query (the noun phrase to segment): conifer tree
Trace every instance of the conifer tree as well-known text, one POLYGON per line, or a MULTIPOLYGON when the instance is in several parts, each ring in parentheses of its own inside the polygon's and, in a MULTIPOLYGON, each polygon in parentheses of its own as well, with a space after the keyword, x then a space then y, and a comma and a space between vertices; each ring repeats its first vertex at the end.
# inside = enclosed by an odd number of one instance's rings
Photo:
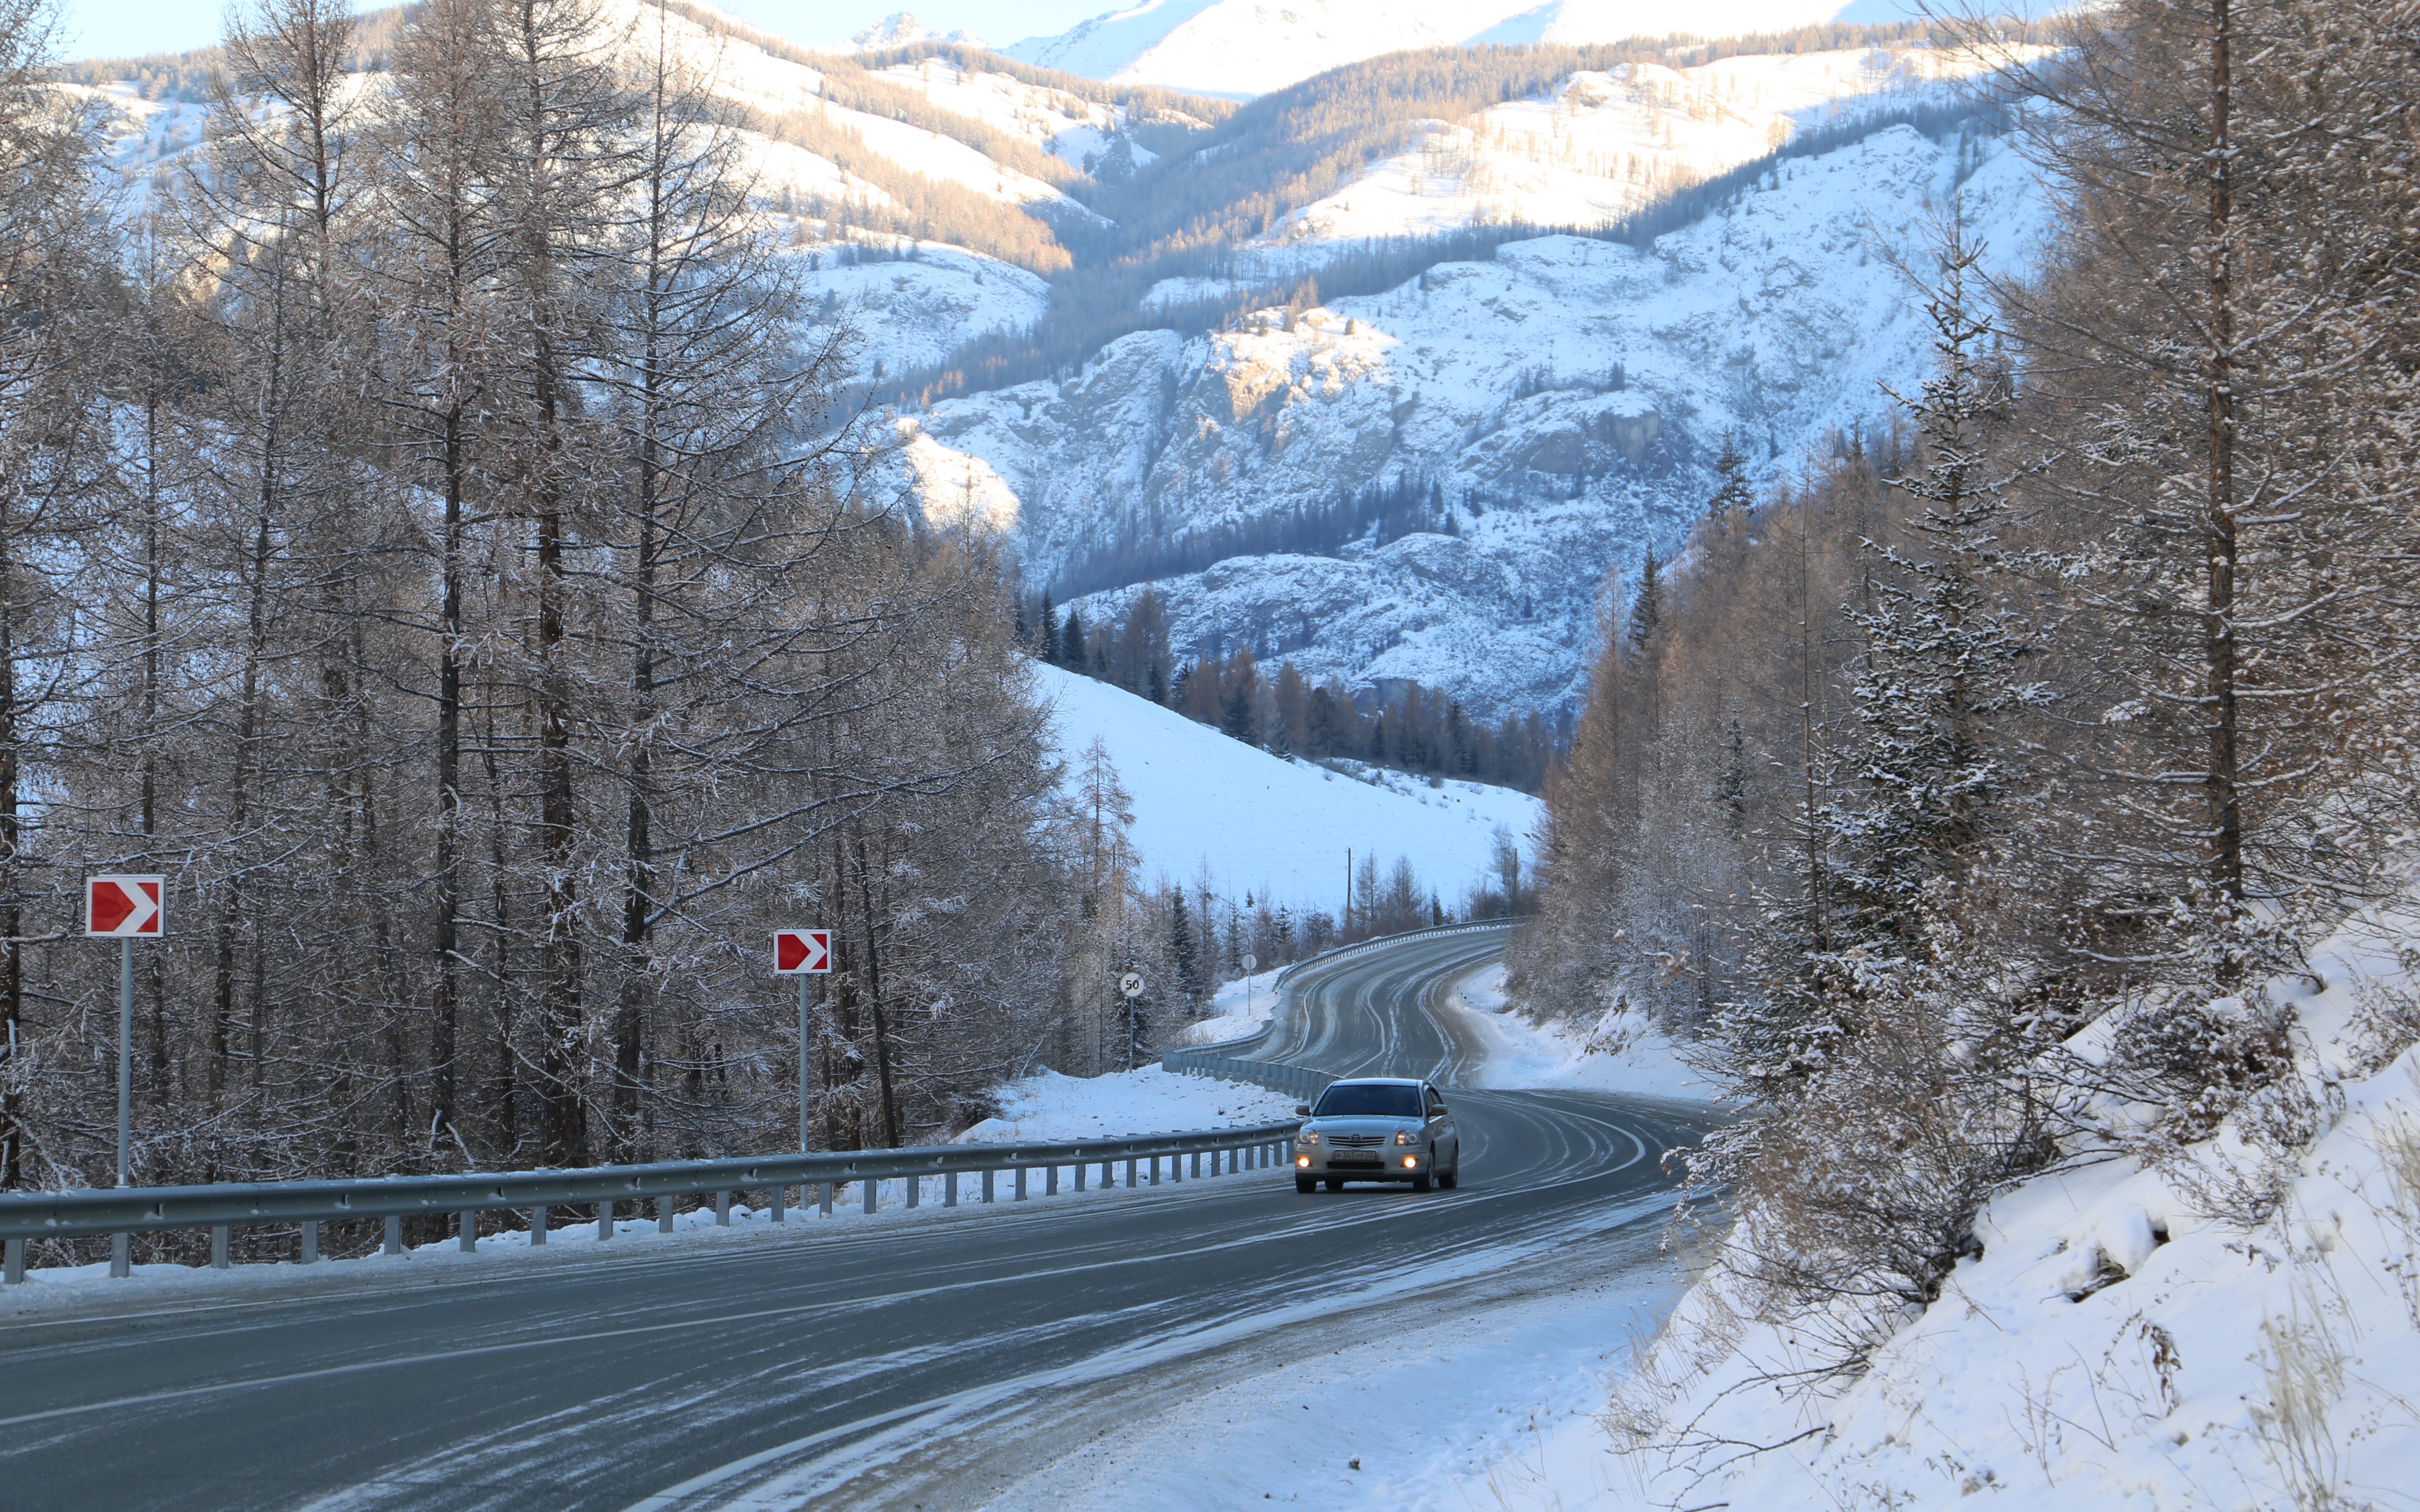
POLYGON ((1628 627, 1628 648, 1634 659, 1642 656, 1653 639, 1660 620, 1662 589, 1659 566, 1653 545, 1651 541, 1646 548, 1638 583, 1631 604, 1628 627))
POLYGON ((1171 889, 1169 909, 1170 955, 1174 968, 1178 992, 1187 1004, 1200 1003, 1206 990, 1200 951, 1191 923, 1182 885, 1171 889))
POLYGON ((1755 504, 1755 495, 1746 476, 1745 456, 1736 449, 1733 434, 1726 429, 1723 449, 1715 463, 1719 482, 1717 489, 1709 501, 1707 507, 1708 514, 1718 517, 1747 510, 1755 504))

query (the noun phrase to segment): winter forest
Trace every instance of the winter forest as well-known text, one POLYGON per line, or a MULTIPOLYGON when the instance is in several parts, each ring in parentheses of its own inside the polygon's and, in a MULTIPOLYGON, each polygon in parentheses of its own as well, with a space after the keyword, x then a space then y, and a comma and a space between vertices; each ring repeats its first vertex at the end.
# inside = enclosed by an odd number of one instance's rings
MULTIPOLYGON (((2122 0, 2069 18, 2055 58, 2020 73, 2000 108, 2052 191, 2056 230, 2046 262, 2023 279, 1990 276, 1953 201, 1902 265, 1933 331, 1934 368, 1875 428, 1839 436, 1789 485, 1759 496, 1728 466, 1678 564, 1620 584, 1568 763, 1550 780, 1542 919, 1514 945, 1513 984, 1575 1017, 1627 1007, 1690 1039, 1758 1116, 1707 1141, 1693 1169, 1743 1215, 1724 1262, 1760 1305, 1804 1324, 1806 1381, 1849 1380, 1977 1244, 1978 1209, 2022 1176, 2131 1152, 2155 1164, 2235 1120, 2254 1148, 2202 1196, 2246 1227, 2275 1213, 2319 1109, 2288 1050, 2295 1009, 2262 983, 2316 977, 2307 952, 2359 910, 2399 895, 2414 819, 2414 508, 2420 295, 2419 60, 2411 5, 2122 0), (2146 1128, 2101 1122, 2113 1105, 2155 1109, 2146 1128), (2094 1054, 2069 1036, 2096 1018, 2112 1029, 2094 1054)), ((2382 987, 2364 1008, 2359 1063, 2383 1068, 2420 1034, 2420 1004, 2382 987)), ((1625 1422, 1700 1471, 1737 1449, 1687 1424, 1664 1422, 1642 1386, 1625 1422)))
POLYGON ((1010 594, 991 543, 935 530, 870 481, 873 424, 837 398, 845 339, 800 299, 706 83, 651 35, 575 0, 432 0, 381 31, 385 73, 352 71, 353 24, 331 0, 269 0, 238 9, 210 83, 209 151, 194 168, 113 192, 91 113, 45 80, 52 15, 39 0, 0 5, 0 128, 9 168, 0 207, 0 1187, 106 1184, 114 1135, 117 952, 82 936, 81 878, 95 872, 167 874, 166 937, 135 948, 134 1179, 145 1184, 693 1157, 783 1145, 797 1115, 796 1010, 762 963, 775 926, 834 928, 839 969, 823 982, 813 1058, 821 1146, 902 1145, 963 1128, 1003 1076, 1144 1049, 1214 981, 1237 911, 1143 895, 1123 840, 1115 776, 1098 764, 1063 789, 1011 626, 1010 594), (1161 985, 1128 1008, 1109 987, 1131 964, 1161 985))

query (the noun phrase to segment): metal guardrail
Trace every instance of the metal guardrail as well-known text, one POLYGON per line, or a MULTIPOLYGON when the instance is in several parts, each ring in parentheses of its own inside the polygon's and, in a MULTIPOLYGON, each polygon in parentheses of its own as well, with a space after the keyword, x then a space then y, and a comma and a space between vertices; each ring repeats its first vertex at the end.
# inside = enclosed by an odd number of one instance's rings
MULTIPOLYGON (((473 1249, 481 1211, 529 1210, 531 1243, 544 1243, 551 1206, 599 1204, 598 1239, 613 1237, 613 1210, 621 1203, 655 1200, 659 1230, 672 1231, 675 1197, 714 1196, 717 1223, 727 1226, 732 1193, 769 1188, 773 1221, 784 1221, 784 1187, 821 1187, 820 1211, 830 1216, 838 1186, 862 1182, 864 1211, 876 1211, 880 1180, 943 1177, 943 1207, 957 1207, 959 1175, 979 1174, 984 1202, 995 1201, 995 1175, 1014 1172, 1016 1201, 1027 1198, 1029 1171, 1044 1171, 1046 1195, 1057 1194, 1062 1168, 1073 1167, 1075 1190, 1084 1190, 1088 1167, 1099 1165, 1103 1187, 1115 1186, 1115 1164, 1125 1162, 1127 1186, 1160 1183, 1160 1161, 1169 1160, 1171 1180, 1184 1180, 1187 1157, 1199 1179, 1203 1155, 1211 1156, 1211 1174, 1280 1166, 1295 1124, 1285 1122, 1237 1129, 1062 1143, 922 1147, 502 1173, 25 1193, 0 1196, 0 1242, 5 1242, 5 1283, 23 1281, 27 1240, 118 1236, 113 1273, 125 1274, 125 1234, 209 1228, 212 1267, 225 1269, 231 1227, 298 1223, 302 1261, 318 1259, 318 1226, 322 1222, 384 1218, 384 1252, 401 1254, 401 1219, 436 1213, 458 1218, 463 1249, 473 1249)), ((920 1206, 923 1182, 910 1182, 907 1207, 920 1206)))
POLYGON ((1249 1083, 1297 1095, 1308 1103, 1337 1078, 1310 1068, 1241 1057, 1229 1054, 1261 1043, 1271 1035, 1287 1003, 1294 974, 1374 949, 1423 939, 1509 929, 1514 921, 1507 918, 1431 927, 1372 938, 1325 951, 1281 968, 1271 986, 1277 999, 1269 1019, 1250 1034, 1204 1045, 1181 1047, 1163 1053, 1162 1069, 1172 1073, 1202 1075, 1249 1083))

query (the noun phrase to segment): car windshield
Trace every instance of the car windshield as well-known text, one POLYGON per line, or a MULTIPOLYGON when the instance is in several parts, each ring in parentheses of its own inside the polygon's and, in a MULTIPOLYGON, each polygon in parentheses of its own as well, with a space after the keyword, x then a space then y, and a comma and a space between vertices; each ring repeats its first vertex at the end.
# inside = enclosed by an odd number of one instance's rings
POLYGON ((1419 1088, 1400 1085, 1339 1083, 1331 1086, 1318 1100, 1313 1117, 1365 1116, 1420 1119, 1422 1106, 1419 1088))

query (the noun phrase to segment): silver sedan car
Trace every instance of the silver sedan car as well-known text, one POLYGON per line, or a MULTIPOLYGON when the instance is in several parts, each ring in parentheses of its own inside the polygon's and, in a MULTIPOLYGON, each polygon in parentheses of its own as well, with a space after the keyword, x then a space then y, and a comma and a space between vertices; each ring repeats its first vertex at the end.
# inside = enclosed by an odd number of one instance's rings
POLYGON ((1453 1119, 1438 1089, 1418 1079, 1356 1078, 1331 1083, 1314 1104, 1296 1107, 1310 1120, 1297 1132, 1293 1151, 1296 1192, 1309 1193, 1323 1180, 1330 1192, 1340 1190, 1346 1180, 1406 1182, 1417 1192, 1427 1192, 1433 1182, 1450 1191, 1459 1183, 1459 1141, 1453 1119))

